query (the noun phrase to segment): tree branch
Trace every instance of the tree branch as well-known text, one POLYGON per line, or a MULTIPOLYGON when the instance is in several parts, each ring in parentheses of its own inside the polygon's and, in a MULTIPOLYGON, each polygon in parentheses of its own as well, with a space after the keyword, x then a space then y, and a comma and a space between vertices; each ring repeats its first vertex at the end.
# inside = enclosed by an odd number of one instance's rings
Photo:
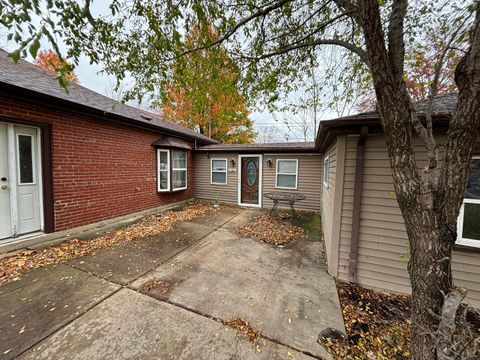
POLYGON ((237 23, 228 31, 218 39, 211 43, 207 45, 194 48, 181 53, 179 56, 182 56, 201 50, 218 45, 219 45, 230 38, 233 35, 243 26, 257 18, 266 16, 271 12, 282 7, 293 0, 281 0, 265 8, 261 9, 250 15, 241 20, 237 23))
POLYGON ((368 60, 366 52, 361 48, 355 45, 343 40, 337 39, 317 39, 317 40, 291 44, 285 46, 275 51, 268 53, 263 54, 259 56, 252 56, 240 54, 234 54, 240 57, 249 60, 258 61, 287 53, 295 50, 322 45, 336 45, 342 47, 351 51, 358 55, 368 66, 368 60))
POLYGON ((408 0, 393 0, 388 29, 388 55, 392 67, 395 84, 400 85, 403 81, 404 66, 405 50, 405 44, 403 36, 404 34, 404 21, 406 14, 408 0))

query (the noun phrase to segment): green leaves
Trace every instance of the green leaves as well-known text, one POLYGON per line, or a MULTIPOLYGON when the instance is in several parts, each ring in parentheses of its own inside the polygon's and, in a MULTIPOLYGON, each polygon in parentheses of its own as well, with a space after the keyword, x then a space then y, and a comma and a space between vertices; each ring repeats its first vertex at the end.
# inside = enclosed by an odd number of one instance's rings
POLYGON ((29 48, 29 52, 32 57, 32 58, 36 58, 38 50, 39 50, 40 46, 40 42, 38 37, 36 37, 31 44, 29 48))

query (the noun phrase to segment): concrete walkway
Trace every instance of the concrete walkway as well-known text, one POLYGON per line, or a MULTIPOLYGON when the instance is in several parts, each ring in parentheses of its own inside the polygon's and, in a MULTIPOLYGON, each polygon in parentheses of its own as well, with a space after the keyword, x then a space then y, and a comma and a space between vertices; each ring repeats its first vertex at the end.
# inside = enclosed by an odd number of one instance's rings
POLYGON ((233 229, 237 226, 248 222, 255 215, 256 211, 227 208, 220 211, 192 221, 177 224, 172 231, 100 251, 93 255, 75 259, 69 263, 30 272, 20 280, 0 287, 0 359, 20 358, 26 359, 291 359, 328 358, 328 354, 317 342, 319 333, 328 326, 343 330, 343 322, 334 281, 326 272, 318 256, 319 241, 301 241, 282 249, 235 235, 233 229), (235 330, 220 323, 238 316, 248 321, 251 327, 261 332, 262 338, 256 346, 236 334, 235 330), (152 280, 161 281, 164 286, 146 290, 143 285, 152 280))

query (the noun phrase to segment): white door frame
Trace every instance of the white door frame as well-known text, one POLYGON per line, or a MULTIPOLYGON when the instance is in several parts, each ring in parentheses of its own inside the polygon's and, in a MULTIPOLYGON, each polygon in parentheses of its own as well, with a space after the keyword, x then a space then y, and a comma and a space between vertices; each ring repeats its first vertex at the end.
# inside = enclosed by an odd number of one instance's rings
POLYGON ((238 184, 237 188, 238 196, 238 206, 244 206, 261 208, 263 200, 262 186, 263 180, 263 154, 238 154, 238 184), (242 203, 241 200, 241 186, 242 158, 247 158, 249 157, 257 157, 259 160, 259 202, 258 204, 242 203))
POLYGON ((37 178, 37 182, 39 194, 38 198, 39 204, 39 209, 40 229, 34 232, 44 231, 44 216, 43 205, 44 201, 42 163, 41 129, 38 127, 20 124, 5 122, 0 122, 1 124, 6 125, 7 129, 8 182, 10 190, 10 212, 11 236, 12 237, 0 240, 3 242, 15 239, 24 234, 18 234, 18 205, 17 196, 18 176, 17 169, 18 165, 17 152, 17 140, 15 132, 15 126, 18 126, 35 129, 36 136, 34 137, 36 142, 35 147, 36 154, 35 165, 35 173, 37 178))

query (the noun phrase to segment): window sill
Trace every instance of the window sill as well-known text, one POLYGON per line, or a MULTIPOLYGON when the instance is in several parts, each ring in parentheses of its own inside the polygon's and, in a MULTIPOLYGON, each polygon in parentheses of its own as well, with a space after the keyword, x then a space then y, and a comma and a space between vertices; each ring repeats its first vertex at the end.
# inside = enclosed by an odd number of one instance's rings
POLYGON ((182 188, 173 190, 156 190, 157 194, 165 194, 177 192, 184 191, 188 189, 188 187, 184 187, 186 188, 182 188))
POLYGON ((288 190, 298 190, 298 187, 285 187, 275 186, 275 189, 288 190))
POLYGON ((212 182, 209 184, 213 185, 217 185, 224 186, 229 184, 226 183, 216 183, 212 182))

